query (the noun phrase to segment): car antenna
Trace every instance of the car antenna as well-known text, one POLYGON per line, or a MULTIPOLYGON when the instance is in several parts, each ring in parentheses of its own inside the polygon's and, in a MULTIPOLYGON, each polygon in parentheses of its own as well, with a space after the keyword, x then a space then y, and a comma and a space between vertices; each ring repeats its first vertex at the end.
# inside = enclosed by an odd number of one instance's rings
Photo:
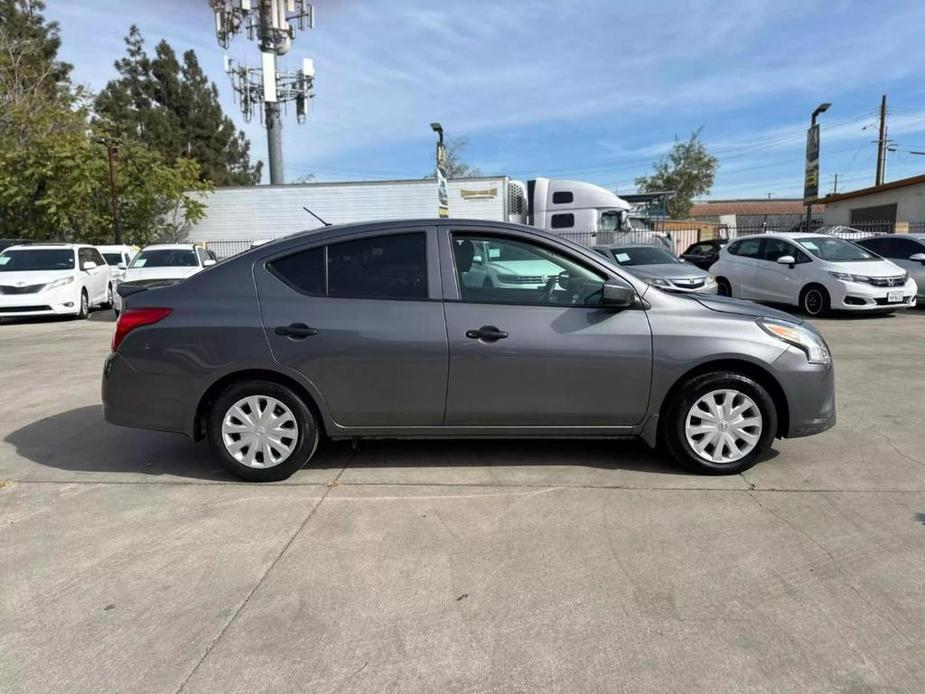
POLYGON ((302 209, 315 218, 325 226, 330 226, 332 225, 321 218, 316 214, 310 210, 305 206, 303 206, 302 209))

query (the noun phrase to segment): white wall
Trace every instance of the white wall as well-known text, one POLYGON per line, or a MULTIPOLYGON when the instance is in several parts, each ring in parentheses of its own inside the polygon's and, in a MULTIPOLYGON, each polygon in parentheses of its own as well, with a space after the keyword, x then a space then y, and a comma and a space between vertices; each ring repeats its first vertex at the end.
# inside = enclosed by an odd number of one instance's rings
POLYGON ((850 225, 851 209, 897 204, 897 222, 918 222, 925 221, 925 184, 917 184, 834 202, 819 201, 826 204, 824 219, 826 225, 850 225))
MULTIPOLYGON (((437 183, 431 180, 348 183, 324 183, 222 188, 204 196, 207 207, 205 218, 193 227, 188 236, 188 241, 245 240, 270 239, 320 227, 320 223, 303 209, 303 204, 331 225, 376 220, 424 218, 436 217, 438 213, 437 183)), ((454 179, 448 182, 449 214, 454 218, 504 220, 507 178, 454 179)))

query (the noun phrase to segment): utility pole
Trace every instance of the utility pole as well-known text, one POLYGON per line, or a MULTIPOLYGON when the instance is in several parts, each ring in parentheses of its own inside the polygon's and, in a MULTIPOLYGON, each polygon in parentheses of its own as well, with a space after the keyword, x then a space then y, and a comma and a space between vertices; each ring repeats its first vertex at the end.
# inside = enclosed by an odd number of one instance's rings
POLYGON ((119 245, 121 242, 118 220, 117 191, 115 175, 115 156, 117 149, 113 140, 109 137, 96 137, 96 142, 106 147, 107 153, 108 167, 110 190, 110 200, 112 220, 112 241, 114 245, 119 245))
POLYGON ((261 67, 253 68, 234 64, 229 57, 225 56, 225 69, 229 75, 245 121, 249 122, 257 108, 261 108, 262 121, 267 130, 270 184, 284 184, 281 103, 295 101, 298 123, 305 122, 308 100, 313 98, 314 62, 305 58, 300 71, 280 72, 277 67, 277 58, 289 51, 297 29, 314 28, 314 8, 305 0, 209 0, 209 5, 214 10, 217 41, 222 47, 227 48, 233 36, 245 30, 250 40, 257 40, 261 53, 261 67))
POLYGON ((837 194, 838 176, 837 172, 834 174, 833 195, 837 194))
POLYGON ((887 145, 887 96, 883 94, 880 109, 880 123, 879 128, 878 151, 876 174, 875 185, 879 186, 884 183, 886 163, 887 145))

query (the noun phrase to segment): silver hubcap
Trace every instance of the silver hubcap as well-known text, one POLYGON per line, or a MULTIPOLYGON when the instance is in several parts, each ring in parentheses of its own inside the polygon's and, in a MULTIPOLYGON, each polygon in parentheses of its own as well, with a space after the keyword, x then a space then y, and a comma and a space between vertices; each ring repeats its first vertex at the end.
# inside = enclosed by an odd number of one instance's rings
POLYGON ((748 455, 756 446, 760 438, 763 424, 761 412, 753 400, 739 391, 731 389, 723 389, 709 392, 696 401, 687 413, 685 424, 686 439, 692 450, 702 459, 715 463, 732 463, 748 455))
POLYGON ((263 469, 281 464, 291 456, 298 441, 299 432, 296 418, 290 409, 280 401, 268 396, 256 395, 244 398, 235 403, 226 413, 222 423, 222 441, 227 451, 236 460, 247 467, 263 469))

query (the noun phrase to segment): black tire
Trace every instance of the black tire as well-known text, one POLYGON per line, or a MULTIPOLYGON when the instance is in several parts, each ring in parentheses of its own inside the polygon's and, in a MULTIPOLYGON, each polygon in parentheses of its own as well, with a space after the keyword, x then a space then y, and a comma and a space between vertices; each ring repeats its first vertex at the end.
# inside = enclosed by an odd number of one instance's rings
POLYGON ((811 317, 818 317, 826 315, 830 311, 831 305, 830 295, 824 286, 813 284, 804 287, 800 294, 799 303, 801 312, 811 317))
POLYGON ((84 320, 88 318, 89 314, 89 300, 88 295, 85 289, 81 291, 81 295, 79 309, 76 318, 79 320, 84 320))
POLYGON ((731 286, 729 282, 726 278, 722 277, 718 277, 716 281, 717 281, 717 294, 721 296, 732 297, 732 291, 731 286))
POLYGON ((223 391, 214 402, 208 415, 207 434, 209 444, 225 469, 241 479, 251 482, 270 482, 286 479, 306 464, 314 454, 319 442, 319 430, 316 418, 302 398, 291 389, 275 382, 260 380, 251 380, 232 384, 223 391), (237 460, 227 449, 223 441, 222 426, 226 414, 236 403, 250 396, 272 397, 284 404, 293 413, 298 429, 295 443, 289 457, 272 467, 262 468, 251 467, 237 460))
MULTIPOLYGON (((773 399, 762 385, 746 376, 732 372, 713 372, 694 377, 679 386, 665 411, 662 429, 665 446, 678 463, 690 470, 702 474, 717 475, 738 474, 752 467, 770 446, 776 434, 778 422, 777 412, 773 399), (747 396, 760 411, 761 419, 761 429, 754 447, 742 457, 730 462, 714 462, 703 457, 695 451, 688 440, 686 429, 688 414, 700 399, 717 390, 729 390, 747 396)), ((733 402, 742 402, 736 398, 733 402)))

